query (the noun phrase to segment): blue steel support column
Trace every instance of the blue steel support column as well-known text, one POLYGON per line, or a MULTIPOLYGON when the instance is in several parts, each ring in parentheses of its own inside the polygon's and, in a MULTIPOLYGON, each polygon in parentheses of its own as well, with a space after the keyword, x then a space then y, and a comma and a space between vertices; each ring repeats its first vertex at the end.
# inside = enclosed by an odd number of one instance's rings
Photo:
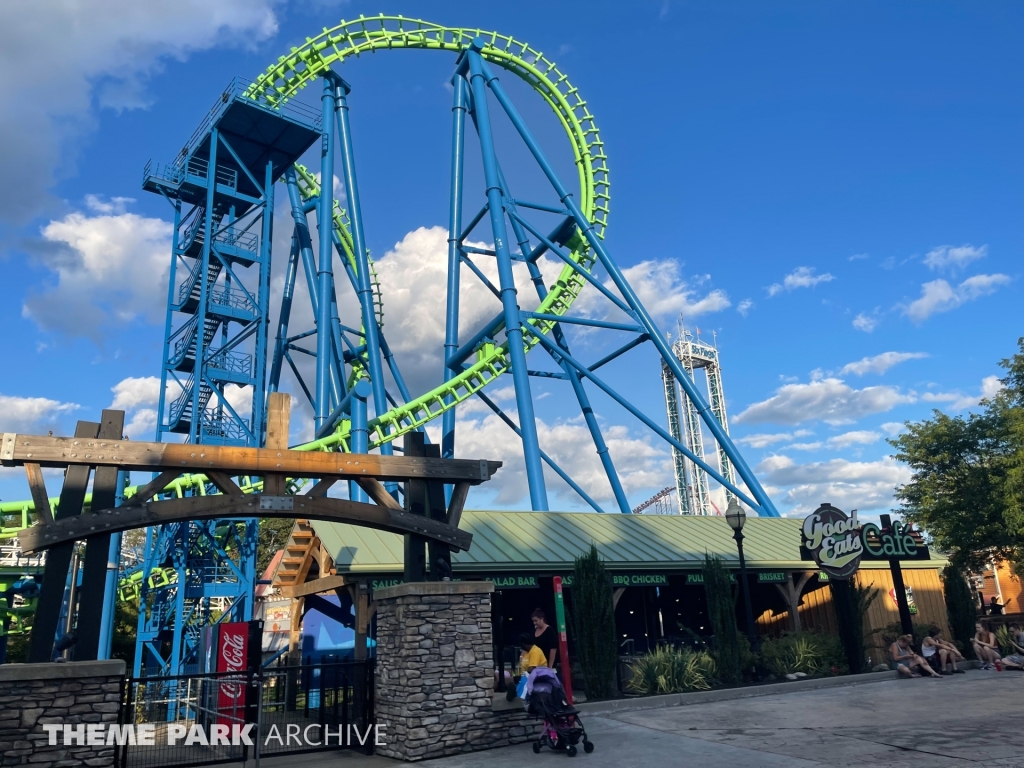
MULTIPOLYGON (((350 436, 350 452, 364 454, 368 452, 368 438, 367 399, 372 393, 371 385, 363 378, 352 389, 350 403, 351 425, 350 436)), ((349 498, 355 501, 368 502, 368 496, 356 483, 349 481, 349 498)))
MULTIPOLYGON (((360 305, 375 416, 380 416, 388 411, 378 329, 373 303, 373 295, 361 213, 360 197, 357 182, 347 96, 352 88, 338 75, 332 77, 335 87, 336 109, 343 174, 345 182, 354 256, 357 268, 357 292, 360 305)), ((382 455, 393 454, 391 443, 387 442, 380 447, 382 455)))
POLYGON ((277 392, 279 387, 281 373, 288 336, 288 328, 294 292, 295 279, 297 275, 298 250, 298 240, 293 233, 286 272, 273 358, 271 368, 269 383, 269 392, 277 392))
POLYGON ((203 362, 206 356, 205 331, 208 304, 209 284, 209 267, 214 231, 213 219, 216 185, 217 152, 219 141, 219 129, 213 128, 210 135, 210 145, 207 175, 207 189, 204 228, 204 241, 200 262, 197 266, 200 271, 198 278, 201 283, 196 325, 195 363, 192 374, 193 387, 192 398, 192 417, 190 427, 189 442, 198 444, 202 429, 202 414, 200 410, 200 397, 203 381, 203 362))
POLYGON ((172 262, 170 266, 167 310, 165 322, 164 343, 160 390, 158 394, 158 405, 155 441, 161 442, 162 428, 166 403, 166 389, 169 370, 171 329, 175 302, 176 274, 179 257, 178 251, 179 245, 179 229, 181 221, 181 199, 174 199, 174 220, 172 240, 172 262))
MULTIPOLYGON (((461 260, 459 253, 459 238, 461 234, 464 154, 464 134, 467 106, 465 78, 457 75, 453 78, 454 94, 452 148, 451 184, 448 249, 448 272, 444 378, 445 384, 457 374, 447 363, 458 348, 459 301, 461 260)), ((450 408, 443 413, 442 424, 441 458, 454 458, 456 408, 450 408)))
POLYGON ((330 396, 332 335, 330 329, 333 286, 333 251, 332 234, 333 230, 334 110, 334 89, 331 77, 323 77, 322 110, 323 130, 321 152, 321 190, 318 207, 319 252, 317 325, 316 400, 315 426, 319 428, 326 420, 330 412, 330 396))
POLYGON ((468 51, 472 92, 487 188, 488 204, 498 270, 508 346, 524 448, 524 455, 532 507, 535 511, 548 511, 548 504, 523 341, 519 310, 504 217, 503 194, 497 175, 496 160, 486 98, 486 85, 482 60, 474 40, 474 47, 468 51))
MULTIPOLYGON (((595 448, 604 469, 620 512, 630 513, 631 509, 614 466, 614 464, 580 376, 574 369, 563 361, 556 361, 564 371, 572 387, 593 440, 595 448)), ((548 293, 536 260, 527 258, 530 254, 529 242, 527 234, 516 218, 511 218, 511 224, 539 297, 543 301, 548 293)), ((569 348, 560 324, 553 325, 553 336, 558 346, 568 352, 569 348)), ((498 172, 503 188, 508 189, 499 165, 498 172)))
MULTIPOLYGON (((110 659, 117 598, 117 577, 121 550, 122 534, 118 532, 111 535, 105 581, 100 635, 97 659, 102 660, 110 659)), ((120 506, 124 500, 124 490, 127 485, 128 473, 119 470, 116 481, 115 506, 120 506)))
MULTIPOLYGON (((143 566, 142 579, 140 585, 139 609, 137 616, 137 637, 132 676, 137 678, 141 676, 143 662, 148 652, 147 647, 141 640, 143 636, 147 620, 146 587, 147 570, 143 566)), ((145 532, 145 543, 143 551, 144 559, 144 566, 149 554, 154 551, 155 540, 160 529, 149 526, 145 532)), ((159 440, 159 423, 157 439, 159 440)))
MULTIPOLYGON (((471 53, 471 62, 476 60, 482 71, 486 73, 487 83, 558 195, 575 220, 582 234, 587 240, 641 324, 646 328, 652 341, 696 406, 703 420, 716 439, 733 461, 736 469, 766 516, 780 516, 772 502, 722 426, 710 411, 709 406, 688 377, 654 322, 595 232, 592 224, 587 219, 560 180, 515 107, 479 55, 471 53)), ((479 37, 473 42, 474 49, 483 47, 485 43, 479 37)))
MULTIPOLYGON (((251 374, 255 380, 253 403, 253 417, 252 432, 262 446, 266 408, 266 368, 270 309, 269 304, 270 291, 271 251, 273 232, 274 189, 273 162, 268 160, 265 170, 262 229, 260 247, 259 294, 260 300, 258 324, 255 348, 254 369, 251 374)), ((257 521, 251 520, 250 525, 255 526, 257 521)))

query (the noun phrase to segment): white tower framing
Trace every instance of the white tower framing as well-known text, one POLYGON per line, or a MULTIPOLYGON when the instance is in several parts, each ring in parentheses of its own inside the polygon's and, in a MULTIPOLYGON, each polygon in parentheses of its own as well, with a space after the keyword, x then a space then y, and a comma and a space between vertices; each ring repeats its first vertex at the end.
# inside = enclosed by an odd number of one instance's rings
MULTIPOLYGON (((696 385, 695 370, 704 370, 710 409, 728 435, 728 426, 721 368, 716 343, 708 344, 685 328, 680 319, 678 336, 672 348, 686 373, 696 385)), ((663 364, 662 374, 670 434, 685 445, 697 458, 705 459, 704 440, 701 418, 694 403, 680 389, 670 370, 663 364)), ((707 474, 673 447, 673 463, 680 514, 712 515, 716 513, 710 498, 707 474)), ((731 483, 735 483, 733 467, 724 449, 719 445, 717 455, 720 473, 731 483)), ((727 491, 727 499, 733 495, 727 491)))

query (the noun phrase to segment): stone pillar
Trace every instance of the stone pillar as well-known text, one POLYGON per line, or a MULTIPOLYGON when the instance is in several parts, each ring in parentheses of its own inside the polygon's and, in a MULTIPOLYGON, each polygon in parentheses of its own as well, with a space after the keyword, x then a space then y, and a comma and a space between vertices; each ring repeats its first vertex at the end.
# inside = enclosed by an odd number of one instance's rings
POLYGON ((39 768, 55 768, 77 765, 99 768, 114 765, 114 746, 63 745, 63 733, 57 733, 55 745, 49 745, 49 736, 43 728, 45 724, 74 725, 103 724, 104 739, 107 725, 118 722, 125 667, 123 660, 60 663, 16 664, 0 665, 0 766, 29 765, 39 768))
POLYGON ((400 760, 413 761, 490 748, 529 739, 532 730, 526 726, 523 709, 496 711, 492 706, 494 681, 490 600, 494 585, 490 582, 416 582, 375 590, 373 598, 377 608, 377 652, 375 710, 381 742, 376 753, 400 760))

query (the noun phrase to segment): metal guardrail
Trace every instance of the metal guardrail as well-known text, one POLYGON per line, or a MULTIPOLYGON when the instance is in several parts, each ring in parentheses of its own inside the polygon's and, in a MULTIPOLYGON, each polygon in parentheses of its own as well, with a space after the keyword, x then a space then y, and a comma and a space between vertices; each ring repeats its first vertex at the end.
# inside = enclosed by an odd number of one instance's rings
POLYGON ((374 722, 374 661, 343 661, 329 658, 317 664, 281 665, 238 673, 205 673, 163 677, 130 678, 125 681, 119 725, 154 725, 154 745, 125 744, 117 747, 116 764, 120 768, 171 768, 219 763, 242 763, 260 756, 354 748, 373 754, 374 738, 370 737, 362 744, 343 738, 341 743, 313 744, 307 739, 287 738, 298 731, 315 735, 311 740, 323 742, 323 733, 349 733, 348 725, 367 735, 374 722), (245 726, 250 723, 256 724, 250 731, 254 746, 185 744, 183 739, 169 746, 167 736, 172 725, 187 732, 196 724, 208 732, 214 724, 245 726))

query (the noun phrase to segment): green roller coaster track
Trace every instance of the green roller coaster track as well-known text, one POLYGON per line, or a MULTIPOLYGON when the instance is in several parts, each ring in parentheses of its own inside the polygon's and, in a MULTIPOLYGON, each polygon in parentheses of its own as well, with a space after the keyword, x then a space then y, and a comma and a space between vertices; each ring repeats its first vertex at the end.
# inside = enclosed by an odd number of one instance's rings
MULTIPOLYGON (((541 52, 509 36, 480 29, 447 27, 416 19, 381 15, 344 22, 294 48, 258 78, 248 94, 250 98, 280 107, 336 63, 365 54, 394 49, 440 50, 459 54, 478 36, 486 42, 482 57, 527 82, 553 110, 569 139, 579 180, 579 206, 603 239, 609 216, 610 185, 604 145, 586 102, 557 66, 541 52)), ((511 368, 507 343, 482 345, 473 364, 446 383, 369 421, 371 449, 418 429, 474 395, 511 368)), ((587 282, 579 273, 590 270, 594 260, 585 241, 577 234, 566 243, 574 265, 566 265, 535 313, 561 316, 567 312, 587 282)), ((0 540, 12 538, 32 521, 33 503, 28 500, 0 503, 0 540)), ((343 420, 334 432, 319 440, 296 446, 294 450, 347 451, 350 424, 343 420)), ((346 212, 335 203, 333 223, 347 260, 354 266, 353 244, 346 212)), ((167 487, 166 493, 206 492, 206 478, 202 475, 185 475, 167 487)), ((305 200, 319 195, 319 184, 306 168, 296 165, 300 189, 305 200)), ((550 333, 555 322, 531 318, 527 322, 544 334, 550 333)), ((377 320, 383 323, 383 307, 378 282, 373 280, 377 320)), ((527 351, 539 342, 527 333, 523 344, 527 351)), ((125 496, 133 495, 137 487, 130 487, 125 496)))

